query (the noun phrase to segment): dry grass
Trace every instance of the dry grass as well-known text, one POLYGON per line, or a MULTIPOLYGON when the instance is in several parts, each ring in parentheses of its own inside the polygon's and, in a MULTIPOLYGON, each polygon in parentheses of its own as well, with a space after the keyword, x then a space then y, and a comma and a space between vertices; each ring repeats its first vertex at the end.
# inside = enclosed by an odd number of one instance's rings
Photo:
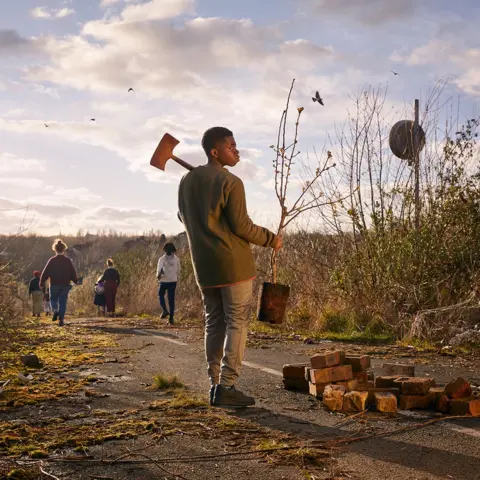
POLYGON ((168 390, 183 389, 185 386, 182 380, 176 375, 170 375, 159 373, 153 379, 152 385, 148 389, 155 390, 168 390))

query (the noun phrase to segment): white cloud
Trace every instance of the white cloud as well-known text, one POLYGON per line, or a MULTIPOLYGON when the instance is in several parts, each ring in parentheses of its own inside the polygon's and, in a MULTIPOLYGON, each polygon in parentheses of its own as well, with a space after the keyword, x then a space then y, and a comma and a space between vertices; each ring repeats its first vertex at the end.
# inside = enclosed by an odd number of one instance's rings
POLYGON ((38 188, 42 187, 44 183, 42 179, 27 177, 5 177, 1 176, 0 179, 0 184, 11 186, 29 188, 38 188))
POLYGON ((41 6, 35 8, 30 11, 31 15, 35 18, 42 19, 66 18, 65 17, 72 15, 76 13, 74 9, 64 7, 60 9, 49 9, 46 7, 41 6))
POLYGON ((3 115, 3 117, 8 118, 16 118, 23 117, 27 116, 29 112, 27 109, 23 108, 16 108, 6 111, 3 115))
POLYGON ((101 0, 100 5, 100 6, 104 8, 121 2, 124 0, 101 0))
POLYGON ((76 13, 75 10, 68 8, 63 8, 59 10, 55 13, 56 18, 63 18, 72 15, 76 13))
MULTIPOLYGON (((291 70, 299 73, 305 69, 315 67, 312 58, 318 63, 319 59, 334 59, 334 50, 330 47, 324 47, 302 39, 282 43, 281 34, 276 28, 255 26, 250 19, 233 20, 220 18, 198 18, 183 23, 126 21, 116 18, 110 21, 103 20, 87 22, 83 27, 81 35, 62 38, 49 38, 44 48, 51 58, 49 64, 26 67, 29 79, 51 82, 83 90, 91 90, 105 93, 114 90, 125 91, 133 85, 136 92, 158 98, 168 98, 196 104, 204 98, 217 100, 239 85, 246 91, 251 91, 250 84, 257 81, 257 74, 265 82, 281 82, 285 78, 291 78, 291 70), (229 88, 219 88, 218 74, 228 76, 229 88), (241 70, 251 78, 244 82, 237 73, 241 70), (292 62, 292 68, 286 72, 285 65, 292 62)), ((123 10, 123 16, 130 19, 134 8, 148 8, 149 14, 161 15, 154 8, 156 1, 137 5, 131 5, 123 10)), ((162 15, 174 14, 168 9, 161 9, 162 15)), ((174 2, 175 7, 185 5, 174 2)))
MULTIPOLYGON (((323 18, 328 15, 337 15, 342 17, 342 19, 347 19, 362 23, 371 26, 376 26, 405 19, 413 16, 416 6, 414 0, 384 1, 386 0, 300 0, 299 6, 307 11, 312 11, 323 18)), ((430 4, 430 0, 426 1, 430 4)))
POLYGON ((193 13, 194 0, 153 0, 141 4, 128 6, 123 10, 121 15, 124 20, 130 22, 139 22, 151 20, 164 20, 176 17, 186 13, 193 13))
POLYGON ((31 15, 35 18, 51 18, 51 13, 45 8, 47 7, 37 7, 31 10, 31 15))
POLYGON ((78 207, 70 205, 44 204, 33 202, 29 204, 30 208, 43 216, 52 217, 67 216, 77 214, 81 212, 81 211, 78 207))
POLYGON ((101 0, 100 3, 100 7, 105 8, 110 7, 110 6, 124 2, 135 2, 140 0, 101 0))
POLYGON ((91 102, 92 111, 100 113, 109 114, 116 114, 124 112, 127 112, 130 108, 129 104, 125 103, 117 102, 91 102))
POLYGON ((74 201, 78 203, 88 203, 100 201, 103 198, 99 195, 94 194, 84 187, 72 188, 67 188, 48 185, 43 190, 44 194, 27 197, 30 202, 49 203, 74 201))
POLYGON ((404 63, 409 66, 421 66, 434 65, 437 67, 438 75, 443 75, 452 79, 452 82, 465 92, 472 95, 480 95, 480 48, 469 48, 465 42, 464 38, 450 36, 446 38, 434 38, 425 44, 415 48, 410 53, 402 55, 395 51, 392 57, 395 61, 404 63))
POLYGON ((43 38, 37 38, 33 37, 27 38, 21 36, 14 30, 10 30, 0 29, 0 55, 10 55, 14 56, 20 54, 24 54, 37 53, 42 51, 45 41, 43 38))
POLYGON ((131 219, 147 219, 160 218, 165 219, 170 218, 172 214, 170 213, 159 210, 133 209, 121 208, 107 206, 103 206, 91 212, 91 217, 86 218, 90 220, 100 219, 103 221, 107 220, 112 221, 123 221, 131 219))
POLYGON ((43 86, 45 85, 38 84, 34 84, 32 85, 34 93, 35 92, 44 95, 46 95, 54 99, 60 99, 60 96, 57 89, 56 88, 48 87, 43 86))
POLYGON ((8 153, 0 154, 0 173, 4 174, 7 173, 30 172, 41 172, 45 171, 46 163, 45 161, 36 159, 28 158, 22 158, 12 154, 8 153))

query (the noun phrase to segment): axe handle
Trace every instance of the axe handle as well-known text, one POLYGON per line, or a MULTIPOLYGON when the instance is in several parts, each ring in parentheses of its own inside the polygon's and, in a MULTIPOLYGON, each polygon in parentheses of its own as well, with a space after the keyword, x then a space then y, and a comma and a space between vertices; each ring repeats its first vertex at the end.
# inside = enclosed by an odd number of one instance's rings
POLYGON ((188 163, 183 160, 179 158, 174 155, 172 155, 171 158, 180 165, 184 167, 186 169, 190 171, 194 169, 194 167, 188 163))

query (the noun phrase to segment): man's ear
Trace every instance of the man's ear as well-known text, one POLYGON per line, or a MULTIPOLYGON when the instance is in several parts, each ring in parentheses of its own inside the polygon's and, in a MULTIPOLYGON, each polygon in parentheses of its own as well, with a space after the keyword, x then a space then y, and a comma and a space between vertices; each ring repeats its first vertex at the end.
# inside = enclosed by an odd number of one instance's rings
POLYGON ((210 156, 213 158, 218 158, 219 153, 217 149, 213 148, 210 152, 210 156))

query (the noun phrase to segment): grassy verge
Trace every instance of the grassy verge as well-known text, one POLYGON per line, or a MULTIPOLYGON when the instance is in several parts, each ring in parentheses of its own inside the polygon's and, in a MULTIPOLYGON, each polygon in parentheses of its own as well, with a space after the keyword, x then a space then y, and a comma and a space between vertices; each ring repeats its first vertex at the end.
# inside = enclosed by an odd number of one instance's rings
POLYGON ((68 378, 65 374, 74 372, 80 366, 103 363, 106 349, 117 345, 112 336, 102 333, 92 332, 80 327, 59 328, 46 320, 41 320, 23 328, 18 332, 17 341, 11 343, 0 352, 0 384, 10 381, 0 396, 0 411, 49 400, 59 399, 75 393, 84 387, 88 380, 68 378), (33 353, 37 355, 44 365, 41 369, 26 368, 21 362, 20 356, 28 353, 33 353), (27 382, 21 381, 18 377, 19 372, 26 376, 32 375, 33 379, 27 382))
POLYGON ((250 331, 254 334, 273 335, 281 339, 286 340, 291 339, 298 340, 298 337, 307 338, 317 341, 322 340, 328 340, 342 342, 373 344, 390 344, 395 343, 395 338, 392 334, 354 331, 337 332, 329 331, 314 331, 302 328, 294 328, 281 325, 272 325, 262 322, 255 321, 250 324, 250 331))

